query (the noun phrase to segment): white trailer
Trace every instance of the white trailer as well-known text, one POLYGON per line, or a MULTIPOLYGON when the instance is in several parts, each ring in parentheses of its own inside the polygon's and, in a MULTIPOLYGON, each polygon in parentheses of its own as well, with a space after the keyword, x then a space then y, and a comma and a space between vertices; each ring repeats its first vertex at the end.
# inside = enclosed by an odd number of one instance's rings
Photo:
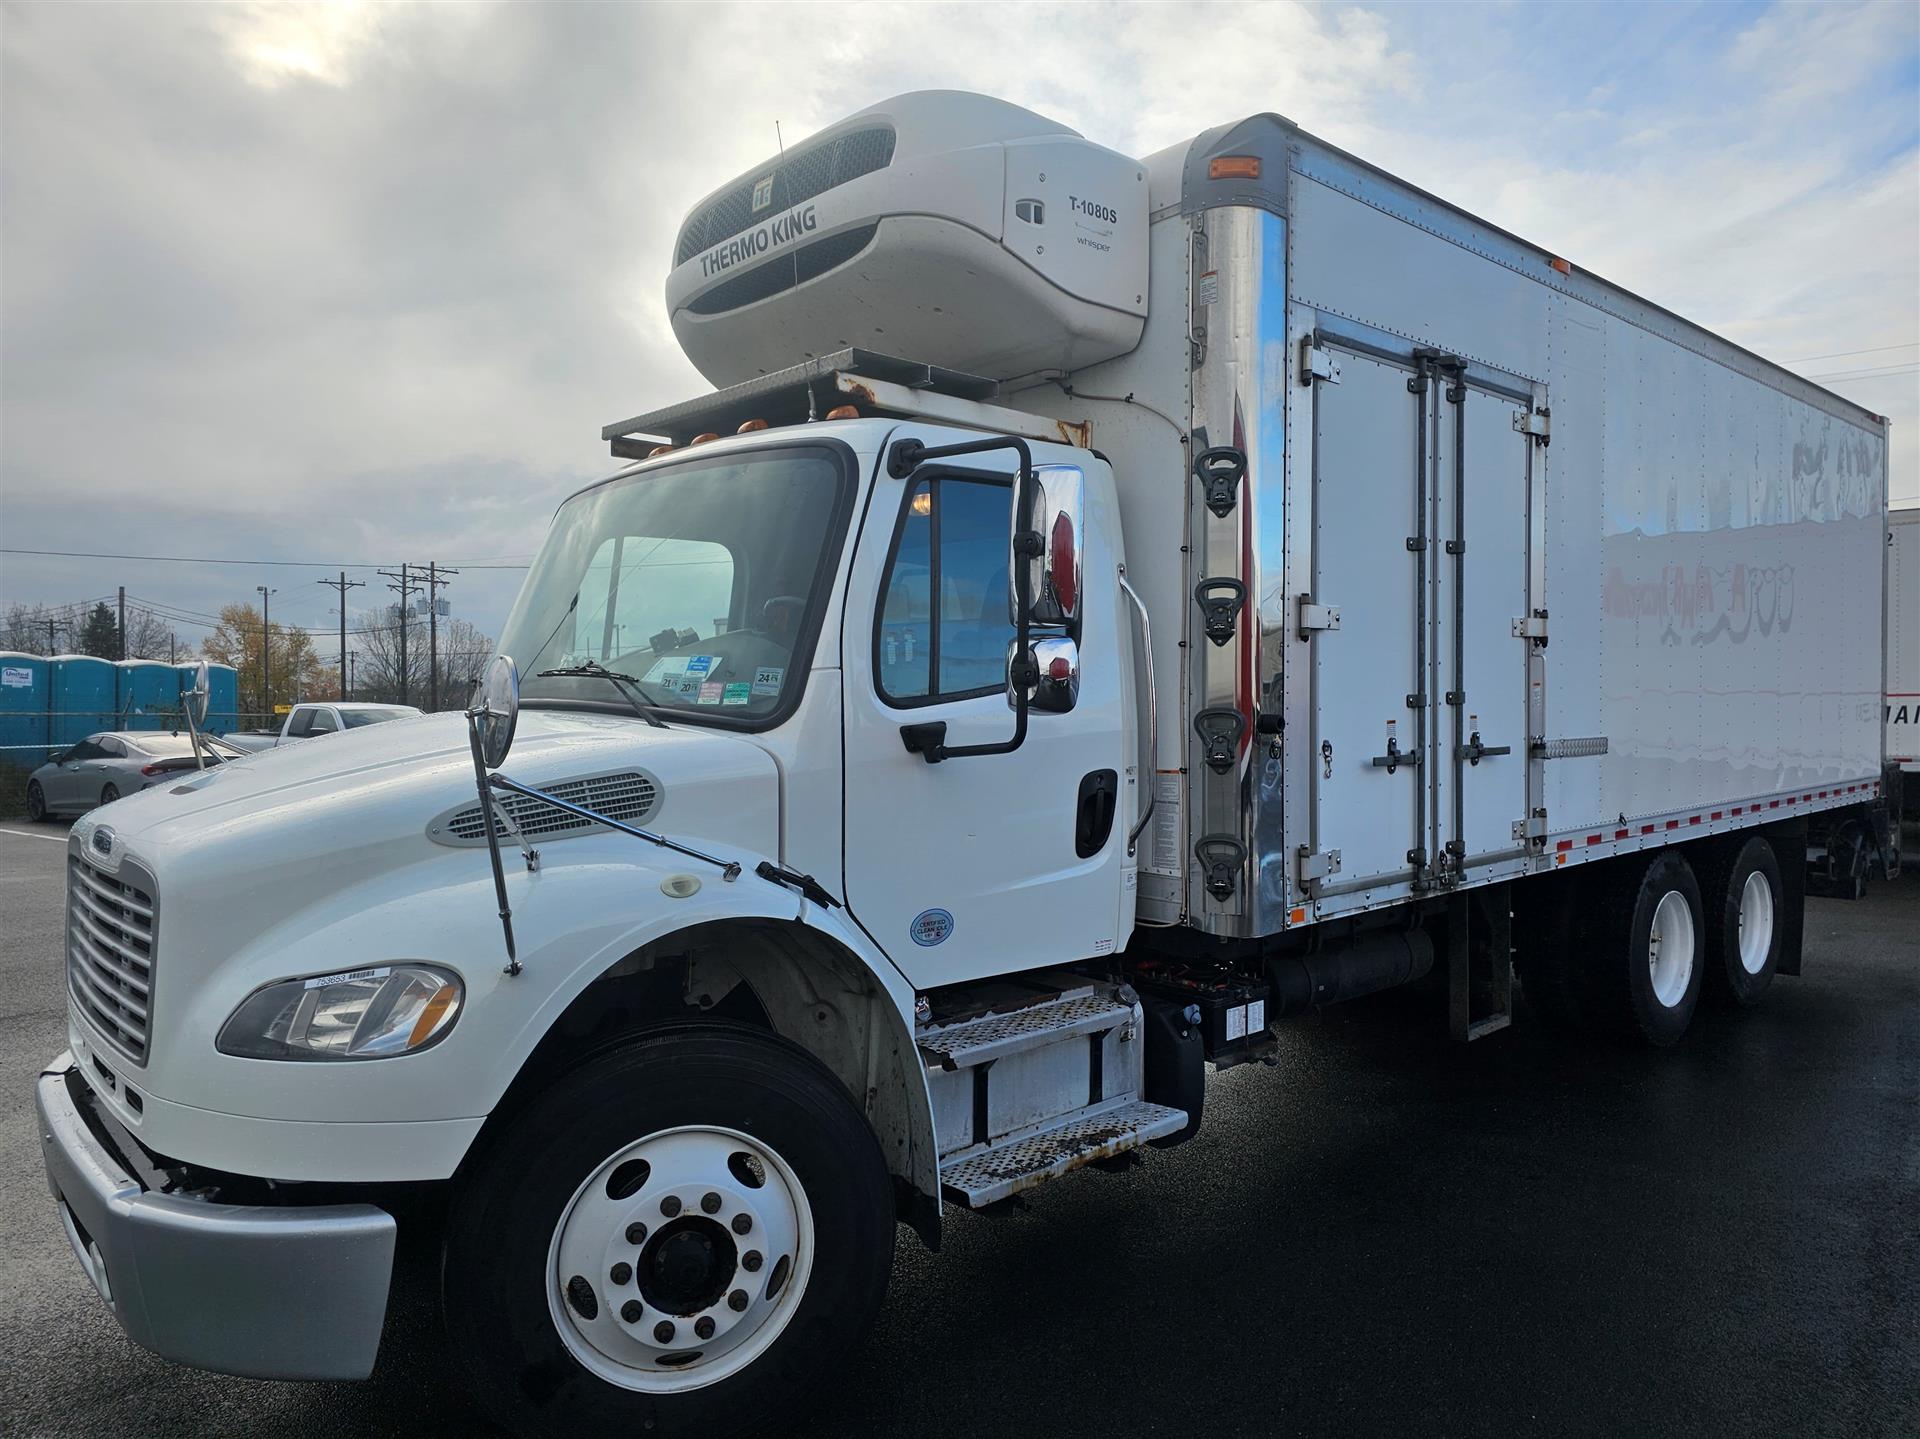
POLYGON ((1286 1015, 1398 985, 1423 986, 1455 1036, 1480 1040, 1510 1022, 1516 960, 1530 1011, 1562 1028, 1672 1045, 1705 994, 1747 1005, 1798 962, 1805 886, 1850 893, 1887 850, 1881 722, 1886 421, 1266 114, 1136 162, 1011 104, 942 92, 903 96, 848 119, 713 192, 684 222, 667 288, 675 334, 718 391, 605 427, 622 469, 560 507, 474 708, 286 749, 88 817, 71 838, 70 1043, 38 1088, 50 1180, 77 1253, 134 1339, 184 1363, 287 1378, 365 1375, 377 1349, 396 1227, 386 1185, 446 1184, 445 1316, 475 1389, 508 1429, 748 1432, 787 1417, 857 1341, 881 1299, 897 1217, 936 1244, 945 1206, 983 1208, 1107 1156, 1188 1138, 1202 1122, 1207 1074, 1280 1044, 1286 1015))
POLYGON ((1888 766, 1900 772, 1904 813, 1911 818, 1920 818, 1920 505, 1893 509, 1888 512, 1886 575, 1885 747, 1888 766))

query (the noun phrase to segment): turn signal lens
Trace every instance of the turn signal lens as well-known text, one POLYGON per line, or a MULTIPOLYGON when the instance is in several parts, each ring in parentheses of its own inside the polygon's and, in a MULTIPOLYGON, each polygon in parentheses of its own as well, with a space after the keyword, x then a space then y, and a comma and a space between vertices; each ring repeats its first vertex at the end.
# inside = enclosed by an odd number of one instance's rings
POLYGON ((1209 178, 1216 180, 1230 178, 1258 179, 1261 174, 1261 161, 1258 156, 1246 155, 1216 156, 1209 161, 1209 178))

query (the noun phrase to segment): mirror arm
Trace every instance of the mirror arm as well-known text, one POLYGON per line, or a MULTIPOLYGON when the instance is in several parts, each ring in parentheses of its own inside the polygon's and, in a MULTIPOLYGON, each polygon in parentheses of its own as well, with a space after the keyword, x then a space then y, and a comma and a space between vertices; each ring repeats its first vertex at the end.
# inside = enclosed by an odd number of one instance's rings
MULTIPOLYGON (((1016 625, 1015 657, 1008 673, 1015 694, 1015 726, 1008 741, 957 746, 944 745, 944 731, 936 738, 922 726, 908 727, 922 731, 919 743, 903 729, 903 740, 931 765, 950 758, 1005 754, 1021 748, 1027 734, 1029 705, 1028 688, 1038 681, 1037 667, 1031 657, 1030 612, 1032 605, 1030 568, 1026 563, 1015 563, 1016 625)), ((1007 436, 933 447, 913 438, 896 441, 888 450, 887 467, 891 478, 906 480, 923 464, 938 459, 1013 449, 1021 460, 1014 487, 1013 514, 1017 525, 1029 516, 1034 473, 1030 445, 1019 437, 1007 436)), ((1044 539, 1038 531, 1014 530, 1011 545, 1017 560, 1029 560, 1044 554, 1044 539)))
POLYGON ((488 847, 497 902, 507 956, 506 975, 515 977, 523 971, 518 959, 498 834, 494 820, 494 807, 479 736, 479 726, 483 711, 476 709, 467 712, 470 748, 488 847))

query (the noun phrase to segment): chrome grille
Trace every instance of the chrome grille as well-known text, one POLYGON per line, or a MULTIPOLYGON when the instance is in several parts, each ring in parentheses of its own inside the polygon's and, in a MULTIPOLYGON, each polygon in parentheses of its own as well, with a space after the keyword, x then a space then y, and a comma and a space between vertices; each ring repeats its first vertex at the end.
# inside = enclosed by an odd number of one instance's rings
POLYGON ((69 853, 67 940, 69 986, 73 999, 92 1024, 128 1057, 141 1064, 146 1061, 152 1000, 156 903, 151 879, 123 864, 123 878, 95 866, 83 851, 69 853))
POLYGON ((682 264, 703 251, 752 228, 759 219, 797 206, 835 187, 891 165, 896 139, 892 128, 879 126, 852 131, 828 142, 791 151, 764 171, 730 189, 690 216, 679 237, 674 264, 682 264), (752 205, 754 188, 763 178, 771 181, 767 201, 757 212, 752 205))
MULTIPOLYGON (((627 771, 571 780, 544 787, 556 798, 580 805, 627 824, 639 824, 652 814, 659 801, 659 789, 652 777, 640 771, 627 771)), ((504 794, 499 799, 522 835, 529 839, 561 836, 602 828, 591 821, 522 795, 504 794)), ((479 803, 452 812, 431 828, 432 837, 449 844, 484 844, 485 830, 479 803)), ((511 841, 511 834, 495 815, 495 829, 500 838, 511 841)))

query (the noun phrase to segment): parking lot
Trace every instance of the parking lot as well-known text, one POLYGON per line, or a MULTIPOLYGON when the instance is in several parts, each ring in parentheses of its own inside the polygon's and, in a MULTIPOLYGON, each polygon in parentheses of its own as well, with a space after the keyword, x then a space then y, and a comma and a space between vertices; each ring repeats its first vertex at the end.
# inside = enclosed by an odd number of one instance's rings
MULTIPOLYGON (((1914 1435, 1920 1421, 1920 871, 1856 904, 1810 901, 1804 978, 1780 980, 1757 1013, 1703 1013, 1681 1049, 1660 1055, 1554 1041, 1521 1011, 1512 1030, 1464 1049, 1446 1042, 1435 1017, 1386 1002, 1348 1006, 1284 1030, 1278 1063, 1220 1075, 1198 1140, 1118 1173, 1088 1173, 1035 1192, 1023 1213, 953 1217, 937 1256, 902 1231, 892 1289, 874 1336, 804 1432, 820 1434, 1669 1434, 1914 1435)), ((126 1342, 70 1256, 42 1178, 30 1093, 35 1073, 64 1045, 61 830, 7 822, 0 830, 0 1433, 23 1436, 100 1434, 469 1435, 488 1428, 447 1380, 443 1339, 421 1303, 433 1288, 430 1255, 406 1260, 375 1379, 366 1385, 293 1386, 172 1369, 126 1342)))

